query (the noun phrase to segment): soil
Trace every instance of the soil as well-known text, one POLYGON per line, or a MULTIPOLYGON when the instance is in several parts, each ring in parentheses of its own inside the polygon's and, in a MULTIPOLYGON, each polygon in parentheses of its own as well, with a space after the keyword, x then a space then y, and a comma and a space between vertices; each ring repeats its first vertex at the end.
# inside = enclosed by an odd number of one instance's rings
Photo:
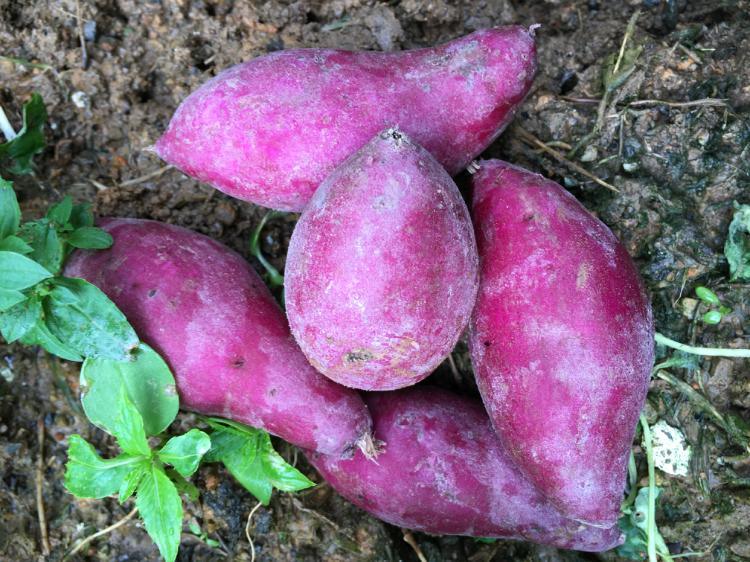
MULTIPOLYGON (((266 210, 225 196, 168 168, 148 151, 182 98, 214 74, 232 64, 281 48, 331 46, 356 49, 402 49, 429 45, 489 26, 511 23, 542 24, 538 32, 540 71, 533 90, 513 125, 487 152, 543 173, 564 184, 617 233, 637 261, 653 297, 658 330, 672 338, 701 345, 749 347, 750 285, 729 282, 723 247, 734 200, 750 204, 750 31, 747 1, 471 0, 314 1, 130 0, 0 1, 0 104, 16 124, 24 100, 34 91, 42 94, 50 114, 47 149, 37 157, 37 174, 16 179, 16 186, 26 216, 35 218, 49 202, 69 193, 77 200, 95 201, 98 214, 154 218, 188 227, 218 238, 249 257, 248 237, 266 210), (636 9, 642 10, 629 45, 644 47, 631 74, 612 94, 595 132, 604 60, 619 51, 629 18, 636 9), (732 311, 717 325, 702 324, 693 299, 696 285, 709 285, 732 311), (593 130, 593 134, 571 160, 620 190, 614 193, 528 142, 529 133, 563 154, 593 130)), ((0 560, 42 560, 36 500, 39 473, 53 560, 61 560, 74 542, 119 520, 132 508, 113 499, 85 502, 66 493, 62 484, 68 436, 78 432, 106 454, 115 452, 111 438, 87 424, 77 403, 77 366, 17 345, 0 347, 0 560), (38 422, 44 431, 41 457, 38 422)), ((750 560, 750 459, 710 417, 669 383, 654 381, 647 411, 650 422, 662 419, 685 433, 694 455, 686 477, 656 473, 663 490, 657 520, 672 553, 701 552, 700 560, 750 560)), ((255 513, 249 527, 258 561, 417 561, 400 530, 369 517, 323 485, 296 495, 276 494, 272 502, 255 513)), ((244 524, 255 501, 222 470, 208 465, 194 478, 203 495, 188 506, 179 560, 251 560, 244 524), (187 521, 194 521, 221 546, 213 549, 188 531, 187 521)), ((721 415, 750 423, 750 361, 707 358, 696 371, 671 371, 711 399, 721 415)), ((481 543, 468 538, 414 536, 428 561, 577 560, 598 558, 516 542, 481 543)), ((73 560, 157 560, 159 554, 135 519, 74 555, 73 560)), ((262 236, 263 250, 281 270, 295 215, 273 219, 262 236)), ((434 377, 474 392, 466 346, 460 345, 455 354, 461 381, 444 365, 434 377)), ((316 481, 321 479, 291 447, 277 442, 280 451, 316 481)), ((645 460, 635 443, 639 474, 645 475, 645 460)), ((190 423, 187 413, 176 423, 190 423)), ((598 559, 615 560, 611 552, 598 559)))

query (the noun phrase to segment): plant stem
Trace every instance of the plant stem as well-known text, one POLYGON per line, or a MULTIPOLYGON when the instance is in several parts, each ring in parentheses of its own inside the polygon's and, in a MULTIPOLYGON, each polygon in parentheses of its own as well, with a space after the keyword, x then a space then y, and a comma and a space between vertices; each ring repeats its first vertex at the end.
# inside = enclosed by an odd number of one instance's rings
POLYGON ((17 135, 16 132, 7 118, 7 116, 0 105, 0 130, 8 142, 12 141, 17 135))
POLYGON ((725 357, 746 358, 750 358, 750 349, 714 348, 710 348, 696 347, 680 343, 669 338, 657 332, 655 335, 655 342, 683 352, 696 355, 725 357))
POLYGON ((250 247, 251 254, 258 260, 267 272, 269 280, 269 284, 273 287, 282 287, 284 283, 284 277, 280 273, 264 256, 260 248, 260 236, 265 225, 269 219, 281 214, 275 211, 270 211, 263 217, 254 232, 251 238, 250 247))
POLYGON ((650 428, 647 420, 644 414, 640 414, 640 418, 643 434, 643 442, 646 449, 648 470, 648 500, 647 523, 647 549, 649 562, 657 562, 655 534, 656 535, 655 513, 656 505, 655 470, 650 428))

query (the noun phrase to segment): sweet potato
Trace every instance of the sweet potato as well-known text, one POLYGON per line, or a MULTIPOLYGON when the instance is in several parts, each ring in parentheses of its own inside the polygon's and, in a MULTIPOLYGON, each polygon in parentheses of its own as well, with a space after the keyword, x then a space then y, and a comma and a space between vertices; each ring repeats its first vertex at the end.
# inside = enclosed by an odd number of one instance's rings
POLYGON ((111 249, 97 252, 75 251, 66 266, 65 275, 84 278, 101 288, 126 315, 142 339, 161 353, 174 371, 182 408, 208 415, 218 415, 264 429, 294 444, 330 454, 340 454, 368 434, 371 422, 364 403, 357 393, 329 381, 310 366, 292 338, 283 313, 260 278, 243 258, 210 238, 182 228, 153 221, 130 219, 105 219, 99 224, 115 238, 111 249))
POLYGON ((473 215, 480 256, 480 290, 470 327, 470 348, 478 387, 499 437, 523 473, 568 517, 603 526, 615 524, 623 494, 629 453, 639 414, 644 404, 654 357, 653 322, 649 300, 634 263, 612 232, 558 184, 510 164, 493 160, 478 163, 480 168, 473 178, 473 215))
POLYGON ((395 53, 363 52, 323 49, 300 49, 275 52, 227 69, 191 94, 178 108, 165 133, 153 147, 157 154, 186 173, 208 183, 230 195, 279 210, 301 211, 320 183, 340 164, 382 129, 397 125, 433 154, 450 173, 455 175, 499 135, 528 91, 536 70, 535 49, 532 34, 523 27, 507 27, 479 31, 437 47, 395 53))
POLYGON ((496 438, 481 402, 458 396, 437 388, 420 386, 395 392, 368 394, 365 399, 372 414, 376 438, 387 442, 375 463, 358 452, 351 459, 341 459, 313 453, 308 453, 308 458, 335 490, 357 506, 394 525, 435 534, 524 539, 565 548, 600 552, 621 543, 620 530, 595 528, 563 517, 519 472, 496 438))
POLYGON ((408 386, 427 376, 450 352, 468 322, 476 295, 478 280, 478 259, 469 213, 454 182, 430 154, 396 129, 382 131, 325 180, 301 216, 290 241, 285 276, 287 312, 292 332, 311 363, 322 373, 341 384, 367 390, 387 390, 408 386))

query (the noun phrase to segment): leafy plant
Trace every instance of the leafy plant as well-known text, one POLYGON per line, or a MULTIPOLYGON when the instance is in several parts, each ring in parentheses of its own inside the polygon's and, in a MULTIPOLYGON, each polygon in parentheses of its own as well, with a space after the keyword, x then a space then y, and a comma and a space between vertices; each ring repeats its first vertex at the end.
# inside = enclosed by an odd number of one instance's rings
POLYGON ((730 280, 733 281, 739 280, 750 281, 750 205, 741 205, 735 202, 733 219, 730 224, 727 239, 725 243, 724 252, 729 263, 730 271, 730 280))
POLYGON ((32 163, 33 156, 42 151, 45 145, 43 129, 47 119, 47 111, 40 95, 34 92, 29 101, 23 105, 23 125, 21 130, 11 139, 0 145, 0 161, 10 158, 13 162, 8 169, 12 174, 29 174, 33 172, 32 163))
POLYGON ((700 317, 704 324, 717 324, 722 320, 723 316, 731 312, 731 309, 722 305, 718 296, 711 290, 704 286, 698 286, 695 290, 695 294, 704 305, 711 308, 700 317))
MULTIPOLYGON (((80 498, 102 498, 116 494, 121 504, 134 495, 136 506, 146 529, 167 561, 175 560, 179 546, 183 514, 182 495, 195 501, 199 490, 188 480, 203 462, 222 462, 238 481, 266 505, 273 490, 295 491, 315 485, 276 453, 267 432, 218 418, 206 418, 207 432, 195 427, 180 435, 168 437, 164 432, 178 415, 179 403, 174 376, 159 353, 140 341, 126 317, 101 290, 84 280, 61 276, 65 260, 75 248, 94 250, 109 248, 114 242, 108 233, 95 227, 90 204, 74 204, 70 196, 51 206, 43 218, 24 223, 12 182, 0 179, 0 333, 6 341, 39 346, 64 359, 83 362, 80 375, 82 408, 91 422, 114 437, 122 452, 113 458, 104 458, 80 435, 71 435, 64 483, 69 492, 80 498)), ((40 97, 36 93, 24 107, 24 126, 17 136, 0 146, 0 161, 12 160, 11 172, 18 174, 31 173, 32 157, 44 148, 43 128, 47 113, 40 97)))
MULTIPOLYGON (((640 420, 643 438, 643 444, 646 451, 647 459, 649 486, 640 489, 634 497, 629 498, 624 504, 622 510, 622 515, 618 523, 625 536, 625 542, 615 550, 619 556, 635 560, 644 560, 647 556, 650 562, 656 562, 657 556, 666 562, 671 562, 672 558, 664 540, 657 527, 655 519, 656 503, 661 491, 655 484, 655 469, 651 436, 651 430, 645 417, 642 413, 640 420)), ((634 461, 629 470, 632 489, 634 490, 637 477, 634 461)))
POLYGON ((188 524, 188 527, 191 533, 208 546, 212 548, 219 548, 220 544, 217 540, 209 538, 207 533, 201 529, 200 525, 196 522, 191 520, 188 524))
POLYGON ((312 487, 314 483, 285 461, 274 449, 269 435, 264 431, 246 426, 229 420, 218 418, 204 418, 205 422, 214 430, 211 436, 211 449, 205 458, 205 462, 222 462, 231 474, 265 506, 269 503, 272 490, 276 488, 282 491, 293 492, 312 487))
POLYGON ((17 340, 28 345, 40 345, 50 353, 72 361, 80 361, 85 357, 100 357, 126 361, 131 359, 131 353, 139 343, 137 336, 125 317, 106 295, 93 285, 83 280, 67 278, 60 275, 64 261, 73 248, 104 249, 113 244, 109 234, 93 226, 93 216, 89 205, 74 205, 69 197, 52 206, 44 218, 22 223, 19 204, 10 182, 0 180, 0 261, 0 333, 9 344, 17 340))
POLYGON ((141 343, 136 353, 136 361, 126 364, 112 360, 86 359, 81 374, 83 403, 86 414, 93 423, 113 436, 123 452, 112 459, 103 459, 80 435, 71 436, 65 483, 66 488, 77 497, 100 498, 116 494, 121 503, 135 494, 137 508, 148 532, 166 560, 175 560, 182 526, 183 509, 180 494, 196 500, 199 491, 188 481, 202 462, 222 462, 236 479, 263 503, 268 504, 274 487, 286 491, 295 491, 315 485, 276 453, 266 432, 219 418, 205 418, 211 434, 194 428, 181 435, 166 438, 162 433, 176 417, 178 406, 174 380, 169 368, 154 350, 141 343), (151 446, 148 437, 157 437, 161 445, 151 446))

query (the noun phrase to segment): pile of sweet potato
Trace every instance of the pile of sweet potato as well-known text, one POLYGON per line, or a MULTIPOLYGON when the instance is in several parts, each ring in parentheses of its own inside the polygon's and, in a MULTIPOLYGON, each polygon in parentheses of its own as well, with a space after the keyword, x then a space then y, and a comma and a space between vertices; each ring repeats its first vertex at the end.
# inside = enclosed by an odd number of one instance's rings
POLYGON ((185 99, 154 149, 167 162, 231 195, 279 210, 302 211, 288 250, 285 281, 287 318, 257 274, 239 255, 201 235, 154 221, 109 218, 100 223, 116 240, 110 251, 76 253, 65 274, 85 278, 101 287, 126 314, 142 338, 165 356, 175 373, 183 406, 202 413, 223 416, 265 429, 307 450, 310 461, 336 490, 360 507, 393 524, 430 533, 526 539, 567 548, 596 551, 612 548, 622 540, 617 524, 631 442, 646 394, 653 357, 653 327, 649 302, 633 262, 609 229, 557 184, 505 162, 490 160, 473 164, 471 213, 453 179, 500 134, 531 87, 536 68, 533 28, 509 27, 480 31, 440 46, 392 54, 330 50, 294 50, 271 53, 224 71, 185 99), (467 327, 476 380, 484 403, 419 383, 447 357, 467 327))

